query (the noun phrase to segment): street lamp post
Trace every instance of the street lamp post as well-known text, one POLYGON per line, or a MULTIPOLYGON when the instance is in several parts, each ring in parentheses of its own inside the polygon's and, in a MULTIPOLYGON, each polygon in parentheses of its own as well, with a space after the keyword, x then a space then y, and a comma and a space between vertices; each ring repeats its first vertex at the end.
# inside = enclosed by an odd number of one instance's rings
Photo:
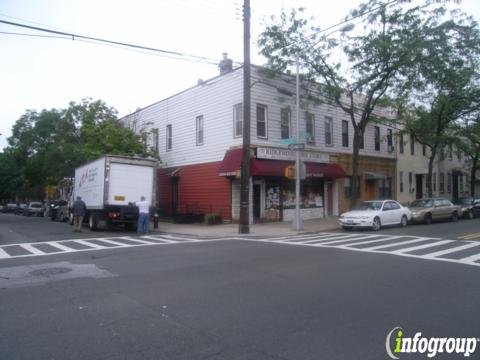
MULTIPOLYGON (((303 230, 303 224, 300 212, 300 177, 301 173, 300 168, 300 151, 296 149, 295 176, 295 212, 292 226, 294 230, 298 231, 303 230)), ((300 96, 299 92, 300 88, 299 83, 299 58, 297 54, 296 59, 296 143, 299 144, 300 140, 299 122, 300 112, 300 96)))

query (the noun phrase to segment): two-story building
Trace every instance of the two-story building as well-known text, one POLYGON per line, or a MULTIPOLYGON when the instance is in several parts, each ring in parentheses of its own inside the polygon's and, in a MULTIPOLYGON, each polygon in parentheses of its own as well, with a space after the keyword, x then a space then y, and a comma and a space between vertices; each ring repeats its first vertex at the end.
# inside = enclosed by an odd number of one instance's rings
MULTIPOLYGON (((251 99, 251 125, 250 212, 252 221, 270 220, 285 221, 292 219, 295 202, 294 180, 285 176, 287 167, 294 164, 295 152, 288 149, 288 144, 294 141, 298 132, 305 149, 301 154, 304 178, 301 182, 301 211, 304 219, 336 215, 348 208, 351 191, 351 179, 353 131, 348 115, 322 94, 318 95, 319 102, 302 97, 298 130, 295 115, 295 80, 290 76, 271 78, 266 76, 260 67, 252 66, 251 99)), ((195 212, 220 214, 224 220, 238 220, 239 216, 241 150, 243 131, 243 67, 229 70, 219 76, 199 83, 195 86, 137 111, 120 119, 123 124, 139 131, 145 130, 154 135, 151 142, 158 151, 161 161, 158 177, 159 204, 167 214, 195 212)), ((395 153, 393 149, 393 128, 386 124, 375 123, 367 126, 364 136, 359 169, 361 199, 368 199, 393 196, 391 189, 395 189, 395 153)))

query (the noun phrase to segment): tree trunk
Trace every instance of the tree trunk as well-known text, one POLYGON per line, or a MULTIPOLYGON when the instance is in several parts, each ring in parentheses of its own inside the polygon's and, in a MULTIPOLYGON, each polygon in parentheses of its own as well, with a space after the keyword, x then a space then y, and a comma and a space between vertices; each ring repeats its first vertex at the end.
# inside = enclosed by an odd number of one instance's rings
POLYGON ((432 148, 431 154, 429 158, 428 168, 427 181, 427 185, 426 183, 427 189, 428 197, 433 197, 432 178, 433 169, 433 165, 436 154, 436 148, 432 148))
POLYGON ((472 159, 472 164, 470 178, 470 196, 475 197, 475 189, 476 173, 478 165, 479 158, 477 157, 476 157, 472 159))
POLYGON ((357 126, 354 130, 353 146, 352 165, 351 193, 350 204, 350 208, 353 209, 356 207, 359 194, 357 192, 357 188, 359 188, 358 179, 359 155, 360 139, 361 141, 362 131, 357 126))

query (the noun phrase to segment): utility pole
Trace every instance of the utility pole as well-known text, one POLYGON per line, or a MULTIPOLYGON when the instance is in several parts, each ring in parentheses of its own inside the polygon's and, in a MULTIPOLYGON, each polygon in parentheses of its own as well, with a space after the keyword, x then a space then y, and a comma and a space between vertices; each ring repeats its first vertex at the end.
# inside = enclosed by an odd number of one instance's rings
POLYGON ((250 0, 244 0, 243 10, 244 12, 244 48, 243 87, 243 158, 241 166, 241 179, 240 202, 239 234, 247 234, 250 232, 249 223, 249 198, 250 166, 250 113, 251 103, 250 74, 251 70, 250 61, 250 0))
MULTIPOLYGON (((298 231, 303 230, 303 224, 300 212, 300 174, 301 176, 300 167, 300 151, 296 150, 295 175, 295 212, 292 226, 294 230, 298 231)), ((300 140, 299 122, 300 112, 300 97, 299 90, 300 92, 299 79, 299 58, 297 54, 296 59, 296 143, 299 144, 300 140)))

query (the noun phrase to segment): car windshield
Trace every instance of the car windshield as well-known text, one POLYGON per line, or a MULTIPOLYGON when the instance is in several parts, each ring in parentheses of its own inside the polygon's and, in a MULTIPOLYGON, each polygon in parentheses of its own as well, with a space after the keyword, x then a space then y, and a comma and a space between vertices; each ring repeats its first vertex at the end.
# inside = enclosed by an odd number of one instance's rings
POLYGON ((31 202, 30 207, 35 208, 41 208, 42 206, 42 204, 40 203, 32 203, 31 202))
POLYGON ((367 202, 364 202, 360 205, 359 210, 380 210, 382 207, 383 202, 381 201, 371 201, 367 202))
POLYGON ((471 198, 460 198, 455 201, 455 204, 470 205, 473 201, 473 199, 471 198))
POLYGON ((433 200, 429 199, 420 199, 413 201, 410 205, 410 207, 432 207, 433 205, 433 200))

